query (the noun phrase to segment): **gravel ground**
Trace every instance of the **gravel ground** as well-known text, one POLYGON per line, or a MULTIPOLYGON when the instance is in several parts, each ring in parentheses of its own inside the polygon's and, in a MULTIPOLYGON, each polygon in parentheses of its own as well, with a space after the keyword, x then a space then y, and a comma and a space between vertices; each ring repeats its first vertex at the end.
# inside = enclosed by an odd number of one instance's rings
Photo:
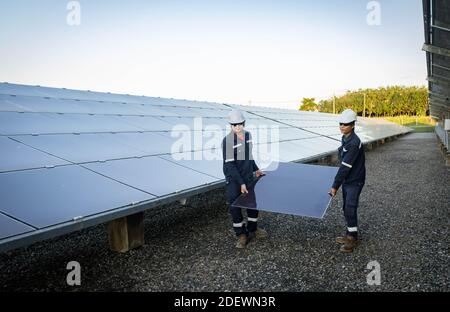
POLYGON ((345 230, 341 207, 341 194, 333 201, 324 219, 319 220, 265 212, 261 212, 260 223, 270 234, 268 240, 250 243, 245 251, 234 249, 235 238, 230 231, 230 222, 222 188, 190 199, 187 206, 167 205, 146 212, 145 227, 146 246, 124 254, 114 253, 108 249, 106 226, 102 225, 5 253, 0 254, 0 290, 5 291, 259 291, 449 291, 449 245, 450 170, 445 166, 435 138, 411 134, 366 153, 368 178, 360 200, 359 225, 362 244, 351 254, 341 254, 334 238, 345 230), (81 265, 81 286, 72 287, 66 286, 67 262, 77 260, 81 265), (381 285, 367 285, 367 263, 377 260, 381 267, 381 285))

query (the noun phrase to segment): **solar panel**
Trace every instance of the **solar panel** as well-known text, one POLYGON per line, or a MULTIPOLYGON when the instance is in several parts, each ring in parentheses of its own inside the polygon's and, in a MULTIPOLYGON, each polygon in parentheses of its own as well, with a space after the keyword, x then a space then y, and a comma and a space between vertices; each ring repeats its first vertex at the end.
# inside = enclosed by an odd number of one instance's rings
POLYGON ((36 113, 28 113, 6 112, 0 112, 0 134, 5 135, 23 134, 27 134, 42 133, 48 131, 53 120, 44 115, 36 113))
POLYGON ((229 124, 226 118, 202 118, 202 121, 203 129, 220 128, 229 131, 229 124))
POLYGON ((175 126, 177 126, 177 130, 178 129, 186 128, 186 130, 193 130, 194 128, 194 117, 172 117, 168 116, 170 117, 161 117, 161 120, 171 125, 170 128, 171 129, 175 126))
POLYGON ((156 196, 162 196, 180 192, 189 189, 207 185, 208 184, 219 180, 209 176, 178 165, 156 156, 151 156, 138 159, 129 159, 109 161, 102 163, 91 163, 83 166, 108 177, 152 194, 156 196))
POLYGON ((126 148, 130 147, 133 152, 134 156, 147 156, 165 154, 171 153, 172 147, 176 139, 171 137, 169 132, 145 132, 143 133, 126 133, 106 134, 102 134, 102 136, 106 136, 110 139, 121 144, 126 148))
POLYGON ((339 127, 335 125, 336 126, 330 127, 306 127, 302 128, 304 129, 311 132, 325 136, 337 135, 341 135, 341 133, 339 127))
POLYGON ((319 218, 323 218, 331 199, 328 193, 338 169, 337 167, 311 165, 290 163, 279 163, 277 169, 273 171, 268 171, 266 176, 261 177, 256 183, 250 187, 249 194, 242 195, 232 204, 237 207, 303 216, 319 218))
POLYGON ((312 137, 314 138, 309 138, 301 140, 294 140, 289 142, 301 148, 305 148, 309 150, 314 151, 316 156, 317 155, 322 153, 326 153, 328 152, 337 150, 337 149, 340 145, 340 138, 339 141, 323 137, 312 137))
MULTIPOLYGON (((110 132, 133 131, 140 131, 145 130, 138 125, 128 122, 127 118, 131 118, 134 116, 117 116, 95 115, 60 114, 51 114, 49 113, 44 115, 46 115, 53 119, 53 133, 76 133, 99 132, 110 132)), ((142 117, 145 118, 154 118, 152 117, 142 117)))
POLYGON ((258 144, 253 147, 253 156, 257 162, 266 163, 266 159, 271 162, 275 161, 278 162, 287 162, 300 160, 302 157, 303 150, 295 145, 290 141, 286 141, 282 142, 275 142, 264 144, 258 144))
MULTIPOLYGON (((101 161, 111 159, 140 156, 145 156, 144 152, 119 141, 115 140, 116 134, 82 134, 78 135, 70 134, 54 134, 56 135, 19 136, 15 136, 14 139, 41 150, 74 163, 101 161)), ((157 145, 156 140, 153 140, 153 145, 157 145)))
POLYGON ((280 128, 279 131, 279 137, 281 141, 286 140, 304 139, 313 137, 317 137, 317 135, 306 131, 295 128, 280 128))
POLYGON ((227 107, 221 104, 201 101, 184 100, 176 99, 164 99, 168 106, 169 105, 179 106, 197 108, 204 108, 223 109, 227 109, 227 107))
POLYGON ((23 85, 6 83, 0 83, 0 94, 17 95, 38 96, 48 96, 50 95, 43 92, 42 92, 41 88, 36 86, 23 85))
POLYGON ((103 212, 116 208, 155 198, 153 196, 102 176, 76 165, 70 165, 48 169, 37 169, 4 173, 0 173, 0 199, 0 211, 19 220, 38 228, 42 228, 103 212))
POLYGON ((167 160, 178 164, 183 166, 208 175, 218 179, 223 179, 224 177, 223 171, 222 150, 211 151, 213 150, 202 150, 204 151, 192 152, 177 153, 173 154, 160 156, 167 160))
MULTIPOLYGON (((131 103, 107 102, 102 102, 85 100, 81 101, 69 100, 63 100, 69 102, 71 101, 76 103, 78 109, 78 113, 97 114, 120 115, 157 115, 162 112, 157 108, 152 108, 149 104, 146 110, 143 105, 131 103)), ((61 100, 55 100, 58 101, 63 101, 61 100)))
MULTIPOLYGON (((0 112, 0 134, 7 135, 34 134, 57 133, 75 133, 98 132, 142 131, 146 129, 140 126, 132 116, 122 116, 88 115, 65 114, 45 113, 27 113, 5 112, 0 112)), ((165 124, 153 117, 134 117, 137 118, 148 118, 144 121, 151 123, 146 128, 156 127, 158 130, 164 126, 158 127, 158 123, 165 124)), ((143 126, 145 126, 143 119, 141 120, 143 126)), ((166 129, 170 129, 167 123, 166 129)))
POLYGON ((37 168, 70 164, 67 162, 32 148, 6 137, 0 137, 0 172, 37 168))
POLYGON ((150 131, 168 131, 172 129, 172 125, 164 120, 167 119, 162 117, 140 116, 122 116, 118 117, 125 125, 125 123, 136 129, 131 131, 141 130, 150 131))
POLYGON ((192 112, 194 113, 194 116, 209 117, 223 118, 227 118, 230 112, 231 111, 219 109, 199 108, 192 108, 192 112))
POLYGON ((0 213, 0 240, 3 239, 13 236, 29 232, 35 230, 35 229, 23 223, 13 219, 5 215, 0 213))
POLYGON ((63 100, 52 98, 48 98, 32 96, 13 96, 0 94, 0 111, 29 112, 44 112, 67 113, 91 113, 93 109, 88 109, 93 107, 97 104, 102 104, 98 102, 85 102, 86 108, 84 108, 77 103, 81 103, 74 100, 63 100), (7 106, 9 103, 10 107, 7 106))
MULTIPOLYGON (((162 116, 178 116, 178 113, 171 111, 169 107, 166 107, 154 105, 148 105, 132 104, 136 106, 136 110, 138 111, 138 114, 142 115, 157 116, 155 117, 162 116)), ((125 105, 122 105, 122 108, 126 110, 128 109, 127 107, 129 104, 125 105)))

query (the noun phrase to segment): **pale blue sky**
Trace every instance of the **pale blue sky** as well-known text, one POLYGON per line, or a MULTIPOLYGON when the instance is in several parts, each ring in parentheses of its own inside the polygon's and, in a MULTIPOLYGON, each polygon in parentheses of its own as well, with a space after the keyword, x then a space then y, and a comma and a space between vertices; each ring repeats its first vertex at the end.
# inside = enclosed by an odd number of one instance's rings
POLYGON ((214 101, 241 104, 247 103, 275 105, 270 102, 287 101, 277 104, 294 108, 302 97, 324 98, 351 89, 399 84, 404 85, 425 85, 426 69, 425 55, 421 48, 424 41, 421 0, 380 0, 381 12, 381 26, 371 26, 366 22, 368 1, 357 0, 315 1, 169 1, 131 1, 81 0, 81 25, 69 26, 66 21, 68 0, 27 0, 4 1, 0 2, 0 81, 29 84, 155 96, 214 101))

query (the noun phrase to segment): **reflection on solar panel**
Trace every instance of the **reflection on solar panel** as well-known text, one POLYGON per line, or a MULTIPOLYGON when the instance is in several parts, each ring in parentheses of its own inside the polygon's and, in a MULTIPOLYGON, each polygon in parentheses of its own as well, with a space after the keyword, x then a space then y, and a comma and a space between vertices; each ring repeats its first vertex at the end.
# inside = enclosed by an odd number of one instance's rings
MULTIPOLYGON (((247 116, 246 128, 252 133, 254 141, 253 155, 261 168, 272 168, 274 161, 304 161, 335 152, 340 143, 340 135, 335 115, 282 109, 230 105, 215 103, 42 87, 0 83, 0 234, 0 251, 28 244, 37 240, 62 234, 145 210, 160 203, 178 199, 223 185, 221 142, 229 130, 227 117, 232 108, 240 107, 247 116)), ((407 132, 407 128, 383 121, 360 118, 356 130, 363 142, 375 141, 382 138, 407 132)))
POLYGON ((249 188, 249 193, 241 196, 232 204, 236 207, 254 209, 280 213, 319 218, 323 217, 330 202, 331 198, 327 193, 337 172, 338 167, 321 166, 291 163, 279 163, 277 169, 269 172, 263 177, 259 178, 253 186, 249 188))

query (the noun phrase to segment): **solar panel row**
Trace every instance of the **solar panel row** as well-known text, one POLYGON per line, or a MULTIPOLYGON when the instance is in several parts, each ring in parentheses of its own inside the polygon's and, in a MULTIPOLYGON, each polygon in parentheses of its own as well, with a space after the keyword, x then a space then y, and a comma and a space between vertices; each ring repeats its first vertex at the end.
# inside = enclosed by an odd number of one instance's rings
MULTIPOLYGON (((4 243, 26 238, 43 231, 51 231, 57 226, 71 226, 88 217, 107 214, 113 215, 120 209, 167 198, 222 183, 223 179, 220 142, 229 129, 226 117, 231 109, 239 106, 202 102, 30 86, 2 83, 0 87, 0 168, 0 251, 4 243)), ((340 143, 340 135, 334 115, 270 108, 242 107, 247 116, 246 127, 252 133, 254 141, 253 155, 262 168, 270 167, 272 161, 291 162, 309 158, 335 151, 340 143)), ((385 122, 361 119, 356 130, 365 142, 404 132, 407 129, 385 122)))

